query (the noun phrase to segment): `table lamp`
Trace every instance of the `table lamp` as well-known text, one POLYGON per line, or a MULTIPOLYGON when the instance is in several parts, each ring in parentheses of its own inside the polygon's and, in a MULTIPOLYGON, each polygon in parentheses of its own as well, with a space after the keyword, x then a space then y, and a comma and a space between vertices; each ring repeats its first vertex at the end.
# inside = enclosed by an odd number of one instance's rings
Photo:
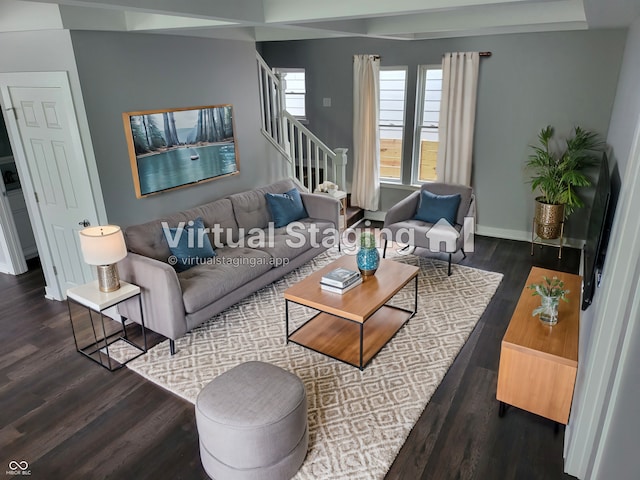
POLYGON ((97 267, 99 290, 106 293, 115 291, 120 288, 119 278, 116 263, 126 257, 127 252, 123 234, 119 226, 110 225, 83 228, 80 232, 80 246, 85 262, 90 265, 96 265, 97 267))

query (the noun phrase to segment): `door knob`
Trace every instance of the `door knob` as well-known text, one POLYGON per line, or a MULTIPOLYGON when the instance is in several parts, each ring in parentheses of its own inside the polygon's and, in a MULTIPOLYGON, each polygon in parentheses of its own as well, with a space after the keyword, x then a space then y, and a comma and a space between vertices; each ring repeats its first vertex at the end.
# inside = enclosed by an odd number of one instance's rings
POLYGON ((78 223, 80 226, 87 228, 86 227, 90 226, 90 221, 86 219, 78 223))

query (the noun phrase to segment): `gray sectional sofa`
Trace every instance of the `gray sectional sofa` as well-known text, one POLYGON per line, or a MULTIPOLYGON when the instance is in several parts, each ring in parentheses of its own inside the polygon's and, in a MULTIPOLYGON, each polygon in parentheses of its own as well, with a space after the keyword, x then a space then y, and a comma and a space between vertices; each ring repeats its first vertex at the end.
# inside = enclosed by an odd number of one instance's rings
MULTIPOLYGON (((339 201, 327 196, 301 193, 302 201, 308 215, 288 231, 286 227, 274 228, 265 197, 265 193, 284 193, 296 187, 292 180, 286 179, 264 187, 232 195, 198 207, 139 225, 126 227, 124 233, 129 253, 118 265, 121 279, 141 287, 145 326, 170 339, 171 354, 175 353, 175 341, 189 331, 252 293, 269 284, 321 253, 339 239, 335 235, 339 220, 339 201), (206 228, 218 227, 215 262, 200 264, 178 274, 169 262, 171 253, 163 228, 163 221, 170 227, 177 227, 180 222, 188 222, 201 217, 206 228), (258 242, 258 236, 267 234, 271 229, 274 242, 258 242)), ((123 303, 118 308, 120 315, 140 323, 137 300, 123 303)))

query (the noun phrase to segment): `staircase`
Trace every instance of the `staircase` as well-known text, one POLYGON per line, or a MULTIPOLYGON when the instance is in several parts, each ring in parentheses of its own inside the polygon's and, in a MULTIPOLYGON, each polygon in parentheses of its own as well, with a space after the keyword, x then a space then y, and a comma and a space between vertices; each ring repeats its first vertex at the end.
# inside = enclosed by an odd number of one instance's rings
POLYGON ((289 174, 303 190, 313 192, 318 185, 325 181, 330 181, 338 185, 341 190, 346 190, 346 180, 347 148, 330 149, 305 126, 285 110, 284 81, 280 74, 274 72, 256 52, 257 57, 261 113, 261 131, 281 154, 286 162, 289 174))

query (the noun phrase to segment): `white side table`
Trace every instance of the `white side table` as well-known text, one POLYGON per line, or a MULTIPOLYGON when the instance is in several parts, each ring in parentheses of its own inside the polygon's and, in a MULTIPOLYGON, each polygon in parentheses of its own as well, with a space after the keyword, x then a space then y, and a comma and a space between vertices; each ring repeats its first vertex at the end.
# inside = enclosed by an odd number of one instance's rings
MULTIPOLYGON (((140 287, 120 280, 121 288, 113 292, 105 293, 99 290, 97 280, 67 290, 67 297, 70 319, 76 350, 95 362, 111 371, 117 370, 130 361, 146 353, 147 349, 146 335, 142 305, 140 287), (139 301, 143 345, 136 344, 128 338, 123 318, 122 325, 114 332, 108 334, 105 325, 105 319, 104 310, 137 296, 139 301), (123 341, 140 352, 121 363, 112 359, 109 350, 109 345, 119 341, 123 341), (87 308, 90 327, 76 331, 71 306, 72 302, 87 308), (81 345, 83 339, 88 336, 89 344, 81 345), (93 318, 100 314, 100 322, 93 318)), ((110 321, 117 323, 116 321, 107 316, 110 321)))
POLYGON ((338 226, 339 231, 346 228, 346 201, 347 193, 344 191, 336 190, 332 192, 322 192, 316 189, 313 193, 318 194, 329 196, 337 200, 339 200, 340 204, 339 221, 343 224, 338 226))

